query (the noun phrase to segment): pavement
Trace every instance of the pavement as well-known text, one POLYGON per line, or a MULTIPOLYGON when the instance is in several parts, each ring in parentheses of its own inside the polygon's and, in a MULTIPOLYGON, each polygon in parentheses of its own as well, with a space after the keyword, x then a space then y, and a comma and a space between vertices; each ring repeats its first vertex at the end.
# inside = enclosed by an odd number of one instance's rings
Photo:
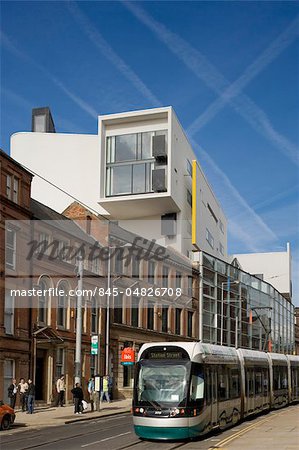
POLYGON ((125 399, 123 400, 115 400, 110 403, 104 402, 101 403, 101 410, 97 411, 91 412, 89 404, 88 409, 81 414, 77 415, 74 414, 74 405, 69 405, 62 407, 42 407, 36 408, 34 414, 28 414, 24 412, 16 410, 16 417, 14 425, 10 430, 10 432, 18 432, 27 429, 31 429, 63 425, 70 423, 96 419, 105 416, 115 415, 127 412, 131 409, 132 399, 125 399))

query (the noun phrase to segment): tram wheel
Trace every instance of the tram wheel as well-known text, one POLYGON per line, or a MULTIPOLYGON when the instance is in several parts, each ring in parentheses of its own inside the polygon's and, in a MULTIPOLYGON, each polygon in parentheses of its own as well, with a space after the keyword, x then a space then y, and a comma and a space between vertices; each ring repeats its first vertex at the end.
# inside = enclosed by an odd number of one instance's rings
POLYGON ((222 416, 220 419, 219 423, 219 427, 221 431, 225 430, 227 427, 227 421, 225 416, 222 416))

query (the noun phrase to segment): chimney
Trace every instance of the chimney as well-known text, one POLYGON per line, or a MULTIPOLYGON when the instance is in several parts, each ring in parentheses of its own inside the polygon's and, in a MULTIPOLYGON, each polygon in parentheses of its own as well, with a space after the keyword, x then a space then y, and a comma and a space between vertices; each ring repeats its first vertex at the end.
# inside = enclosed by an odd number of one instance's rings
POLYGON ((32 111, 32 132, 54 133, 55 133, 55 127, 51 112, 49 107, 41 107, 39 108, 33 108, 32 111))

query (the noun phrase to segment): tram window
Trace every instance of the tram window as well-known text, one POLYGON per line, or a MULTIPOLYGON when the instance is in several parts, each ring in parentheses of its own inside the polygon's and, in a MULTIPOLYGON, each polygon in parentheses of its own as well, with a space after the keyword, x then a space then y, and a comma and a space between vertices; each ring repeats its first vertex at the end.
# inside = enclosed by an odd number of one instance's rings
POLYGON ((253 374, 252 370, 247 370, 246 373, 246 378, 247 392, 247 396, 253 396, 254 394, 254 381, 253 374))
POLYGON ((190 390, 190 399, 191 401, 195 401, 200 400, 204 398, 204 380, 202 375, 192 375, 191 379, 190 390))
POLYGON ((209 405, 211 401, 211 383, 212 375, 210 371, 211 370, 206 370, 205 375, 205 393, 206 401, 207 405, 209 405))
POLYGON ((255 394, 261 394, 262 392, 262 374, 260 372, 255 374, 255 394))
POLYGON ((263 392, 264 396, 267 396, 268 394, 269 379, 268 372, 269 371, 265 370, 263 372, 263 392))
POLYGON ((288 368, 284 367, 275 366, 273 369, 273 384, 274 390, 285 389, 288 387, 287 373, 287 369, 288 368))
POLYGON ((237 370, 231 370, 230 377, 229 376, 230 382, 230 398, 236 398, 240 396, 240 390, 239 375, 239 371, 237 370))
POLYGON ((218 396, 220 400, 224 400, 228 398, 229 397, 228 382, 228 376, 227 369, 222 367, 220 370, 219 374, 218 385, 218 396))
POLYGON ((285 366, 284 368, 282 368, 281 372, 282 378, 281 376, 282 383, 281 381, 282 387, 281 385, 282 389, 286 389, 288 388, 288 384, 287 369, 285 366))

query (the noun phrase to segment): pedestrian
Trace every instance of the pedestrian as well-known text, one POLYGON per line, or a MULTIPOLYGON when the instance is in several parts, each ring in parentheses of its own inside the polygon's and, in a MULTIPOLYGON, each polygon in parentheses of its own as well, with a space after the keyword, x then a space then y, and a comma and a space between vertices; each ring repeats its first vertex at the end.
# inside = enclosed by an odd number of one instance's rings
POLYGON ((91 411, 93 412, 95 408, 96 411, 100 411, 100 407, 99 394, 100 393, 95 390, 95 379, 94 375, 92 375, 88 383, 88 390, 90 399, 91 407, 91 411))
POLYGON ((65 390, 65 384, 64 375, 62 374, 60 378, 57 380, 56 385, 57 393, 58 395, 56 407, 60 405, 62 407, 64 406, 65 390))
POLYGON ((110 403, 109 388, 109 377, 110 376, 106 375, 103 377, 102 384, 101 396, 100 401, 102 402, 105 395, 106 402, 110 403))
POLYGON ((28 388, 27 395, 28 393, 27 402, 27 407, 28 409, 27 414, 33 414, 34 410, 35 394, 35 386, 30 378, 29 380, 28 378, 28 388))
POLYGON ((18 385, 18 389, 20 400, 20 407, 22 408, 22 412, 26 411, 27 409, 27 403, 28 387, 28 383, 24 381, 26 380, 23 378, 21 378, 19 383, 18 385))
POLYGON ((11 385, 9 385, 8 390, 8 396, 10 399, 10 407, 14 409, 15 407, 16 399, 18 388, 17 389, 16 379, 13 378, 12 381, 11 385))
POLYGON ((77 414, 82 414, 82 409, 83 391, 80 385, 80 383, 76 383, 74 388, 70 391, 73 395, 75 408, 74 413, 77 414))

